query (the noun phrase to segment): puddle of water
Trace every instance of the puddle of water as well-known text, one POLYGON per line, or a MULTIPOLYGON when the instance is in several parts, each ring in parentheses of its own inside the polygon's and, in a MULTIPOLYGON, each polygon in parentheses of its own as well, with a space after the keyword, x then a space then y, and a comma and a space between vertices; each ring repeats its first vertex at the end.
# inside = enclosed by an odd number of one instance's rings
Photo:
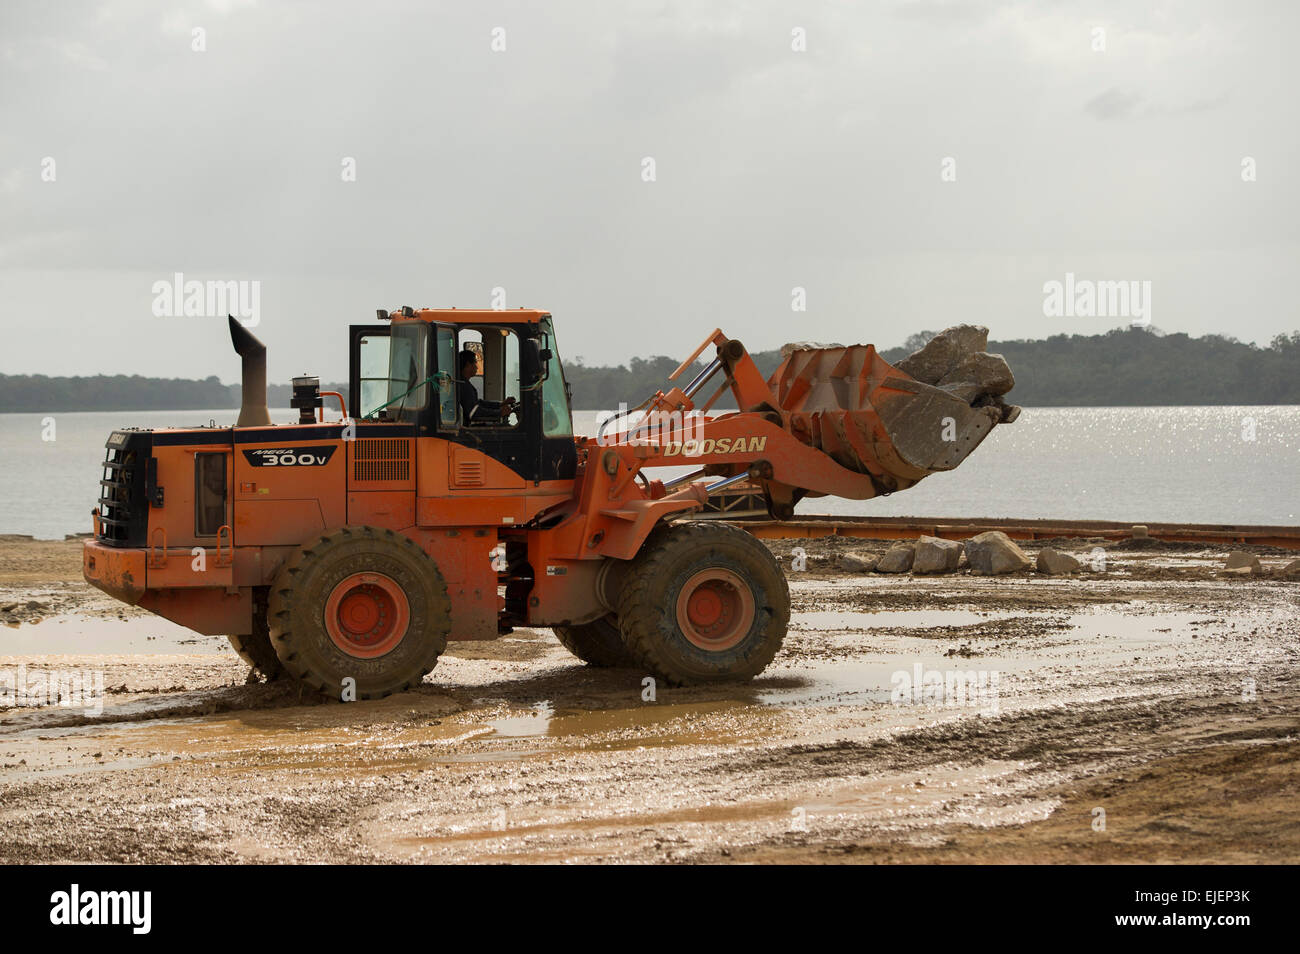
POLYGON ((191 717, 142 722, 26 730, 3 737, 7 764, 0 768, 0 777, 51 772, 66 773, 134 768, 150 764, 177 764, 190 767, 200 760, 206 772, 232 774, 321 770, 359 775, 418 769, 438 759, 431 754, 491 733, 485 725, 442 720, 395 730, 335 723, 316 717, 316 708, 292 715, 282 711, 260 711, 236 717, 191 717), (50 764, 50 756, 63 760, 70 751, 76 756, 70 765, 50 764), (91 752, 115 753, 101 762, 85 758, 91 752), (23 767, 13 763, 19 757, 28 759, 23 767))
POLYGON ((526 714, 511 716, 491 721, 487 724, 492 728, 494 735, 507 738, 520 738, 544 736, 549 734, 555 711, 549 701, 540 703, 526 714))
POLYGON ((0 631, 0 655, 99 654, 216 654, 232 652, 225 636, 205 636, 156 615, 129 619, 99 618, 70 615, 47 617, 38 622, 26 623, 0 631))
POLYGON ((508 829, 495 829, 484 823, 486 819, 460 816, 431 818, 426 825, 438 829, 432 834, 394 836, 386 831, 371 840, 382 846, 408 850, 453 849, 462 861, 473 861, 484 856, 506 861, 515 858, 537 862, 570 860, 578 853, 617 854, 618 848, 595 836, 615 832, 634 832, 674 825, 706 825, 713 829, 729 824, 786 818, 794 803, 775 800, 726 804, 685 805, 678 808, 650 807, 642 810, 616 814, 595 813, 573 818, 574 812, 591 812, 590 805, 574 806, 531 817, 520 812, 513 813, 508 829), (592 841, 573 850, 569 845, 547 852, 538 845, 530 844, 527 854, 499 850, 502 846, 490 844, 523 839, 533 842, 574 833, 586 834, 592 841), (485 854, 465 856, 463 852, 476 850, 485 854))
MULTIPOLYGON (((22 767, 28 770, 20 774, 27 777, 38 774, 41 778, 75 776, 90 773, 102 773, 140 769, 157 764, 161 760, 154 758, 127 758, 87 762, 83 757, 73 764, 61 765, 51 762, 22 767)), ((8 774, 0 769, 0 777, 8 774)))
MULTIPOLYGON (((623 709, 597 709, 591 710, 571 708, 555 710, 549 702, 539 703, 530 713, 511 716, 487 722, 495 736, 503 738, 553 738, 618 734, 637 736, 652 727, 661 726, 679 719, 693 721, 704 715, 745 707, 750 701, 745 699, 727 699, 677 704, 658 703, 623 709)), ((656 733, 654 741, 661 744, 690 744, 699 740, 700 732, 656 733)), ((636 744, 646 740, 633 738, 636 744)))
POLYGON ((986 827, 1023 824, 1047 818, 1059 803, 1054 800, 1027 800, 1011 794, 1005 799, 985 799, 978 796, 1013 784, 1025 767, 1019 763, 995 760, 970 766, 942 765, 854 781, 814 793, 791 790, 746 799, 733 804, 703 803, 687 795, 685 805, 649 792, 647 804, 637 811, 608 813, 600 803, 512 811, 508 828, 494 828, 483 816, 439 815, 421 816, 421 834, 395 834, 391 828, 372 830, 371 841, 387 848, 417 854, 453 854, 459 860, 569 861, 590 856, 612 857, 636 841, 636 834, 674 828, 702 841, 712 840, 732 826, 748 824, 775 831, 789 830, 793 818, 806 831, 832 831, 848 822, 922 831, 936 820, 957 821, 986 827), (565 837, 586 834, 586 840, 565 842, 565 837), (519 850, 521 840, 527 847, 526 853, 519 850))
POLYGON ((943 766, 853 784, 808 800, 803 805, 810 814, 829 815, 844 813, 866 813, 888 816, 919 814, 970 790, 984 790, 992 783, 1011 777, 1023 767, 1015 763, 995 760, 965 767, 943 766))
MULTIPOLYGON (((1204 613, 1168 611, 1154 606, 1149 612, 1119 612, 1105 608, 1066 614, 1048 611, 1000 611, 983 613, 961 610, 886 611, 877 613, 860 611, 816 611, 793 614, 791 628, 802 631, 900 631, 895 635, 906 636, 906 630, 945 627, 970 627, 985 624, 980 632, 970 634, 970 638, 997 638, 1024 635, 1011 626, 1004 635, 995 624, 1001 620, 1040 620, 1061 622, 1060 634, 1069 638, 1102 636, 1128 642, 1177 642, 1192 636, 1223 631, 1225 627, 1204 613)), ((952 633, 953 640, 967 638, 964 633, 952 633)))
MULTIPOLYGON (((1043 665, 1041 660, 985 656, 970 659, 936 655, 901 655, 891 659, 834 661, 802 665, 788 674, 769 671, 770 675, 755 682, 756 701, 762 704, 780 707, 893 704, 894 689, 917 682, 917 666, 923 681, 929 673, 936 672, 946 676, 950 673, 1006 673, 1024 671, 1043 665)), ((973 701, 969 707, 974 711, 988 707, 982 703, 973 701)))
POLYGON ((1086 638, 1098 636, 1119 639, 1125 642, 1143 643, 1148 642, 1171 642, 1189 639, 1192 635, 1222 631, 1224 624, 1206 619, 1206 613, 1172 612, 1160 612, 1147 615, 1094 611, 1072 614, 1068 618, 1073 630, 1073 636, 1086 638))
POLYGON ((769 671, 768 676, 759 678, 754 684, 757 702, 771 706, 804 706, 889 703, 892 673, 902 667, 901 662, 895 663, 855 661, 838 661, 802 666, 788 675, 769 671))

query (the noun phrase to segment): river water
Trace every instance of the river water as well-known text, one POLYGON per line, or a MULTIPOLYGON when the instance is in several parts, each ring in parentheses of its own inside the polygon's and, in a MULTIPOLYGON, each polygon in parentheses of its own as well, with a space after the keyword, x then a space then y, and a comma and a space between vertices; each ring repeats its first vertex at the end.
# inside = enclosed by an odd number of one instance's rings
MULTIPOLYGON (((1011 517, 1205 523, 1297 524, 1300 520, 1300 406, 1298 407, 1026 408, 1015 425, 1001 426, 955 471, 932 475, 913 488, 889 497, 861 502, 819 497, 802 502, 798 512, 866 515, 989 518, 1011 517)), ((209 411, 0 414, 0 533, 24 533, 47 539, 87 530, 97 495, 104 441, 115 426, 161 427, 234 422, 234 408, 209 411)), ((575 427, 582 433, 594 433, 595 412, 576 412, 575 427)), ((289 422, 293 412, 284 412, 276 419, 289 422)))

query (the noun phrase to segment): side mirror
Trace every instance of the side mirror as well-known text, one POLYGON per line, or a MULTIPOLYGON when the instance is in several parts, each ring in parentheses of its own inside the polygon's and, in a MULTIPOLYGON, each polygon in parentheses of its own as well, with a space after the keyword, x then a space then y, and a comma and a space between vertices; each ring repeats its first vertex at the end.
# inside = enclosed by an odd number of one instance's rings
POLYGON ((542 347, 541 342, 534 338, 525 339, 525 346, 522 353, 523 372, 526 379, 532 383, 528 386, 535 387, 549 377, 549 363, 553 356, 552 349, 542 347))

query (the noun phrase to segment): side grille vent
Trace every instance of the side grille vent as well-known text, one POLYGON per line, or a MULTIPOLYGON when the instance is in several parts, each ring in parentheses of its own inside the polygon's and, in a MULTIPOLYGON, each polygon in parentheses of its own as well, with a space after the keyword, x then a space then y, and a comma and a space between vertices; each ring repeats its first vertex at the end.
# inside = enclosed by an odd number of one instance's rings
POLYGON ((482 486, 485 481, 484 469, 481 461, 475 460, 456 460, 454 465, 453 478, 453 485, 459 487, 469 487, 482 486))
POLYGON ((353 480, 358 481, 405 481, 410 479, 410 440, 397 438, 372 438, 368 439, 358 439, 353 442, 353 480))
POLYGON ((144 547, 147 532, 149 504, 146 495, 146 468, 152 454, 150 433, 114 431, 107 442, 98 501, 100 514, 98 541, 111 546, 144 547))

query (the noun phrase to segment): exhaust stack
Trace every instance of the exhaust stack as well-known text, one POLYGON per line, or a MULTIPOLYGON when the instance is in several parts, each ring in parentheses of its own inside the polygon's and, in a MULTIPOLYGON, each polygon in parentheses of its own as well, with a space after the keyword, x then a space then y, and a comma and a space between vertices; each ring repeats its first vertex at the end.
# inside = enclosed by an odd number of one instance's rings
POLYGON ((236 427, 272 425, 266 398, 266 347, 232 316, 228 316, 230 331, 233 347, 242 360, 242 394, 240 411, 236 427))

